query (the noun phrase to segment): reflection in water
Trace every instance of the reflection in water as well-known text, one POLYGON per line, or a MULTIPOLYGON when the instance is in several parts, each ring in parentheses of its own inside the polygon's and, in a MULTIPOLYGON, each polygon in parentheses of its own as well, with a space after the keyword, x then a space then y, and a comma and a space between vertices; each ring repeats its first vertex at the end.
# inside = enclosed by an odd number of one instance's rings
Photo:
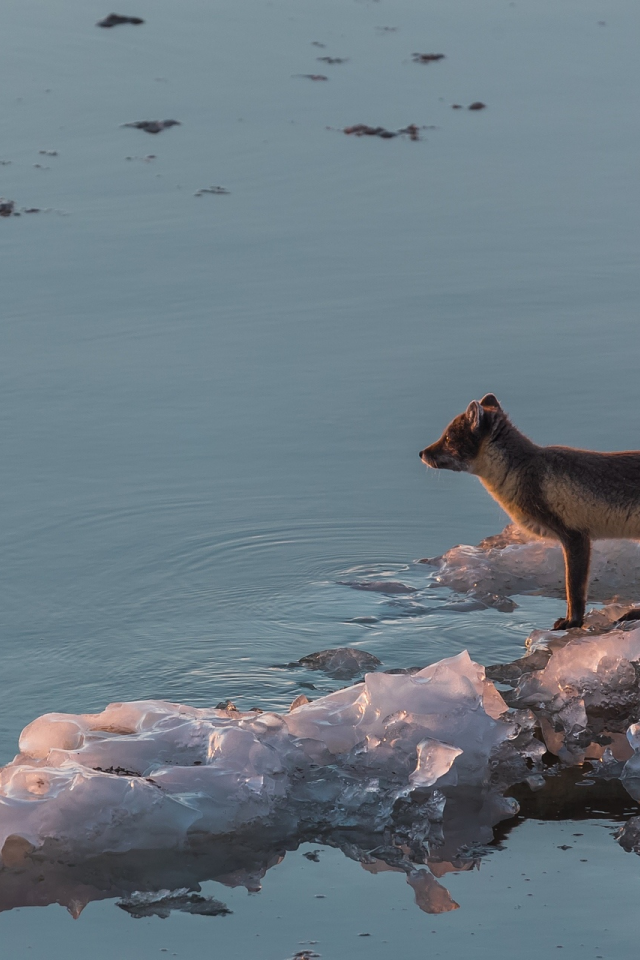
POLYGON ((0 910, 60 903, 76 918, 90 901, 121 898, 131 916, 166 915, 173 910, 210 915, 223 915, 225 906, 209 898, 193 899, 205 881, 212 880, 229 887, 243 886, 256 893, 265 874, 305 842, 335 847, 372 874, 391 871, 405 875, 419 909, 436 915, 459 907, 446 889, 446 874, 462 871, 482 870, 487 857, 496 855, 508 845, 510 834, 528 819, 540 821, 603 820, 631 824, 621 836, 622 845, 638 852, 632 817, 637 809, 618 781, 598 781, 585 784, 578 768, 557 769, 546 780, 543 788, 533 791, 524 783, 510 791, 520 805, 520 813, 503 820, 504 810, 494 812, 494 827, 487 830, 487 798, 477 793, 450 799, 445 806, 443 818, 435 832, 426 817, 427 836, 421 838, 416 826, 420 813, 420 802, 400 804, 382 832, 304 826, 288 835, 262 828, 223 838, 193 838, 186 849, 167 851, 132 850, 125 854, 105 854, 75 863, 52 841, 36 851, 22 840, 7 841, 3 850, 4 867, 0 870, 0 910))

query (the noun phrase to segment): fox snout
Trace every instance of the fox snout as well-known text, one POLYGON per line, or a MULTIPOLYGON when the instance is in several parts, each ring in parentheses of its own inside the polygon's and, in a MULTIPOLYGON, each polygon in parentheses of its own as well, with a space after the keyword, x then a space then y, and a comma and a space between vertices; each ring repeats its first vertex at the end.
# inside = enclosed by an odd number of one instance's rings
POLYGON ((437 468, 438 466, 436 459, 432 451, 432 447, 427 447, 419 452, 419 456, 421 461, 428 466, 433 468, 437 468))
POLYGON ((454 451, 447 449, 445 443, 440 440, 419 452, 419 456, 422 462, 429 467, 437 469, 445 469, 457 472, 467 471, 468 467, 456 454, 454 451))

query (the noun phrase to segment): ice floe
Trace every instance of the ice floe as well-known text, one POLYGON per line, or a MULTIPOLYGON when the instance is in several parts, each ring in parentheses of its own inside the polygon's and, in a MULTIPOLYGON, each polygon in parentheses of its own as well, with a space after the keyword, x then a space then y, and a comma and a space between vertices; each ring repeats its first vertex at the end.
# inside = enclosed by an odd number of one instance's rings
MULTIPOLYGON (((532 594, 550 596, 564 596, 564 562, 560 544, 554 541, 534 538, 514 525, 508 525, 500 534, 489 537, 476 546, 460 545, 452 548, 440 557, 421 561, 436 568, 432 578, 436 585, 478 598, 489 606, 500 607, 505 598, 520 594, 532 594)), ((640 575, 640 542, 627 540, 601 540, 593 543, 589 592, 590 601, 609 602, 615 599, 632 600, 636 597, 640 575)))
POLYGON ((11 851, 17 837, 36 848, 51 838, 77 856, 183 846, 194 835, 220 836, 258 822, 289 828, 304 819, 346 827, 384 823, 397 800, 417 789, 443 789, 456 786, 483 789, 490 785, 492 758, 520 735, 518 722, 507 716, 504 700, 479 666, 464 653, 409 675, 368 674, 363 683, 298 706, 287 714, 240 712, 234 709, 199 709, 158 701, 112 704, 99 714, 75 715, 51 714, 38 718, 22 732, 18 757, 0 771, 0 849, 11 851))

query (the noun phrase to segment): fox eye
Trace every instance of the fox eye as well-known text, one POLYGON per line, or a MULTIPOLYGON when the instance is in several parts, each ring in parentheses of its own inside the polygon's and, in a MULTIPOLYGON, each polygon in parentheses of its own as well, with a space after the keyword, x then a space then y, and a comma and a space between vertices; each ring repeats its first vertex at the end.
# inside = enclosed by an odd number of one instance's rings
POLYGON ((444 442, 448 444, 450 440, 450 437, 448 433, 444 435, 444 442))

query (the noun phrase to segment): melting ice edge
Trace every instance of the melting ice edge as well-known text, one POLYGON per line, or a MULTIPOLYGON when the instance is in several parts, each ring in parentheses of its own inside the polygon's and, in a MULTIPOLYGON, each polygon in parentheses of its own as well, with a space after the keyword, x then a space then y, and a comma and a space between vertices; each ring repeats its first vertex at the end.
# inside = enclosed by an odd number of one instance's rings
MULTIPOLYGON (((157 700, 110 704, 100 714, 49 714, 32 721, 21 734, 17 758, 0 770, 0 910, 23 904, 61 902, 77 916, 88 899, 129 895, 125 907, 136 917, 176 909, 208 913, 225 912, 223 905, 190 895, 204 878, 258 889, 262 875, 286 851, 307 840, 331 844, 372 870, 381 861, 405 873, 423 910, 441 912, 457 906, 436 879, 447 865, 468 869, 494 837, 494 826, 518 813, 517 795, 544 790, 552 777, 570 793, 585 769, 590 780, 626 792, 631 813, 640 793, 640 623, 615 626, 624 607, 615 602, 589 615, 585 628, 562 634, 534 630, 521 661, 484 668, 462 653, 411 673, 367 673, 364 681, 308 703, 296 703, 288 713, 196 708, 157 700)), ((505 597, 524 592, 557 593, 562 579, 560 549, 544 541, 529 541, 511 527, 476 547, 457 547, 433 562, 435 583, 499 606, 505 597)), ((630 598, 640 576, 640 543, 602 542, 596 545, 591 596, 606 600, 630 598)), ((618 837, 624 848, 640 852, 640 819, 630 816, 618 837)))

